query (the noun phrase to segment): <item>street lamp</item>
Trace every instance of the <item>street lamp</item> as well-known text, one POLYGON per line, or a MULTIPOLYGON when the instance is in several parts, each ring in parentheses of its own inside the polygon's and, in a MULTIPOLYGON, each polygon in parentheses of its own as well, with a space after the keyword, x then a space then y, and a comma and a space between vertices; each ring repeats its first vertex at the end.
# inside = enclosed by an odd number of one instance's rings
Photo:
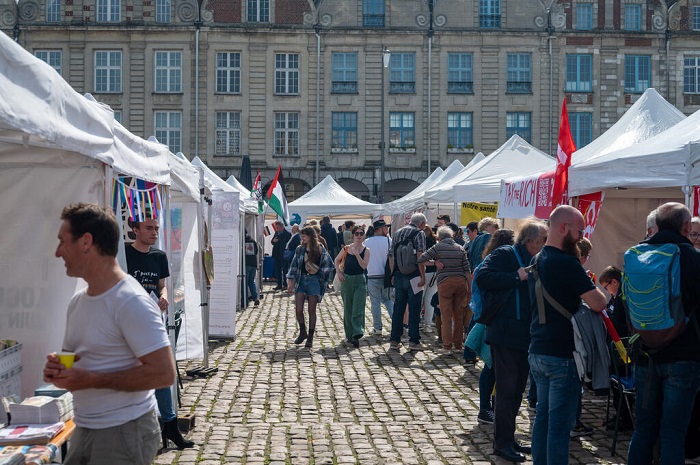
POLYGON ((385 76, 384 69, 389 67, 391 52, 385 45, 382 52, 383 66, 381 77, 381 123, 380 166, 380 201, 377 203, 383 203, 385 198, 385 153, 386 149, 385 136, 385 90, 384 86, 385 76))

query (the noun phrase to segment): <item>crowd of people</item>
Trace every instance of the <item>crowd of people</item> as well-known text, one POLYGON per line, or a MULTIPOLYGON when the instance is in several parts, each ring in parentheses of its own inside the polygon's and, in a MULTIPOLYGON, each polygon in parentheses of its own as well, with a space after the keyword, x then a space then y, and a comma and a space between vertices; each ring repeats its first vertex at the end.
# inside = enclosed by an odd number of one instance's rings
MULTIPOLYGON (((535 464, 568 464, 569 439, 594 431, 581 421, 582 377, 576 358, 577 338, 591 320, 598 338, 605 333, 601 313, 605 311, 618 335, 626 342, 632 334, 622 293, 625 272, 614 266, 605 267, 599 280, 585 266, 593 245, 583 235, 586 224, 581 213, 572 206, 559 206, 552 213, 548 221, 528 219, 516 231, 501 229, 499 221, 491 217, 467 224, 466 237, 447 215, 441 215, 433 228, 422 213, 413 214, 408 224, 389 236, 389 227, 381 218, 366 229, 347 220, 335 234, 328 217, 302 230, 302 245, 296 248, 286 287, 295 293, 300 333, 295 344, 313 336, 318 302, 329 289, 334 278, 342 299, 346 342, 357 349, 366 332, 373 336, 383 336, 382 305, 390 318, 389 351, 401 351, 403 334, 408 333, 407 351, 423 351, 429 347, 422 342, 434 327, 438 354, 459 354, 467 365, 484 360, 479 382, 480 400, 479 422, 494 425, 493 453, 512 462, 523 462, 530 453, 535 464), (515 423, 529 379, 528 404, 536 410, 531 446, 515 441, 515 423), (365 330, 365 304, 369 295, 373 327, 365 330), (303 308, 308 300, 310 330, 306 332, 303 308), (312 249, 314 265, 310 270, 303 261, 312 249), (297 284, 313 278, 314 286, 297 284), (475 351, 464 340, 476 340, 475 351), (316 239, 326 232, 324 245, 316 239)), ((700 387, 700 331, 694 317, 700 302, 700 250, 681 247, 680 258, 682 299, 688 320, 682 335, 660 348, 650 349, 643 340, 631 346, 633 369, 615 351, 608 351, 610 336, 599 343, 609 353, 605 368, 635 372, 637 402, 633 412, 619 401, 620 390, 612 390, 616 405, 622 405, 618 418, 605 426, 609 429, 634 430, 629 453, 631 463, 651 463, 654 444, 659 440, 661 463, 682 463, 685 433, 690 421, 695 394, 700 387)), ((692 218, 686 206, 668 202, 649 214, 644 243, 700 246, 700 218, 692 218)))

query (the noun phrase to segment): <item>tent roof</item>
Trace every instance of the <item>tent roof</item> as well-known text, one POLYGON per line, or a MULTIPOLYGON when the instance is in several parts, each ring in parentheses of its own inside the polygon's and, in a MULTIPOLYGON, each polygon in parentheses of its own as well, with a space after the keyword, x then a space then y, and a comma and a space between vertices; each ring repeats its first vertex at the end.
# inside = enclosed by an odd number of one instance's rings
POLYGON ((440 166, 436 169, 418 186, 410 192, 401 198, 383 205, 382 206, 387 213, 396 214, 401 214, 418 209, 424 205, 423 195, 426 190, 434 186, 442 179, 447 179, 457 173, 464 167, 459 160, 454 160, 444 171, 440 166))
POLYGON ((185 155, 179 152, 177 156, 168 151, 168 163, 170 167, 172 184, 171 195, 174 202, 200 202, 199 183, 199 173, 193 165, 186 160, 185 155))
POLYGON ((195 156, 190 163, 197 168, 201 168, 204 174, 204 183, 206 188, 211 192, 217 191, 232 192, 238 192, 240 195, 240 210, 249 213, 253 213, 257 214, 257 201, 254 205, 249 202, 244 193, 241 192, 223 180, 217 175, 197 156, 195 156))
POLYGON ((304 213, 308 216, 319 215, 317 216, 327 215, 332 216, 346 214, 371 215, 375 211, 381 210, 381 206, 376 204, 364 201, 352 195, 346 191, 329 175, 312 189, 301 197, 288 204, 290 213, 304 213))
POLYGON ((554 169, 555 165, 554 158, 546 154, 528 143, 518 135, 514 135, 507 142, 481 161, 467 167, 450 180, 436 188, 426 191, 424 199, 426 203, 455 203, 464 201, 487 202, 496 202, 499 198, 502 179, 517 176, 525 176, 554 169))
POLYGON ((649 88, 622 116, 616 123, 596 139, 573 154, 572 163, 581 163, 592 158, 623 149, 650 138, 668 129, 687 117, 674 106, 667 101, 653 88, 649 88))
POLYGON ((142 140, 115 123, 113 110, 89 97, 85 98, 73 90, 69 84, 50 66, 32 55, 4 34, 0 34, 0 134, 0 151, 13 150, 19 145, 63 150, 78 153, 114 167, 117 172, 160 184, 169 184, 170 180, 166 154, 150 147, 142 140))
POLYGON ((569 169, 569 195, 580 195, 608 188, 623 187, 629 188, 674 187, 693 185, 700 180, 700 174, 693 168, 693 164, 700 158, 700 111, 679 122, 669 129, 649 139, 615 152, 607 153, 592 158, 580 163, 574 163, 569 169))

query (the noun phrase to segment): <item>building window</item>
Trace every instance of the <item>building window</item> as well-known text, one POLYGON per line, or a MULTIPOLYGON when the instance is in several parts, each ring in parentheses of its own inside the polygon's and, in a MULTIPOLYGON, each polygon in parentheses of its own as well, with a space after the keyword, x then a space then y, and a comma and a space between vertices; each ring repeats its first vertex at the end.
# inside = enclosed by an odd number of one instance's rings
POLYGON ((568 113, 571 132, 576 148, 579 149, 589 144, 592 140, 592 113, 588 112, 572 112, 568 113))
POLYGON ((177 51, 155 51, 155 92, 164 93, 182 92, 182 53, 177 51))
POLYGON ((290 53, 288 54, 283 53, 275 55, 275 94, 290 95, 299 95, 299 54, 290 53))
POLYGON ((389 148, 401 151, 410 150, 415 150, 415 114, 412 112, 390 112, 390 121, 389 148))
POLYGON ((624 65, 624 78, 625 86, 624 91, 630 93, 643 93, 651 84, 650 56, 626 55, 624 65))
POLYGON ((358 137, 357 112, 332 112, 332 149, 357 149, 358 137))
POLYGON ((392 53, 390 59, 390 93, 415 93, 415 53, 392 53))
POLYGON ((448 93, 455 93, 466 94, 473 93, 473 55, 470 53, 448 53, 448 93))
POLYGON ((171 0, 156 0, 156 23, 171 23, 171 0))
POLYGON ((566 92, 592 92, 592 55, 588 54, 566 54, 566 83, 565 88, 566 92))
POLYGON ((60 74, 62 73, 62 50, 36 50, 34 53, 36 57, 50 65, 52 67, 60 74))
POLYGON ((160 143, 167 145, 172 153, 177 153, 182 151, 182 143, 181 139, 182 127, 182 117, 181 112, 155 112, 154 116, 155 122, 155 126, 154 130, 155 136, 160 143))
POLYGON ((531 140, 531 112, 507 112, 506 117, 506 135, 509 140, 515 133, 528 142, 531 140))
POLYGON ((385 0, 363 0, 363 27, 385 27, 385 0))
POLYGON ((700 57, 684 57, 684 93, 689 94, 700 94, 700 57))
POLYGON ((693 6, 692 9, 692 16, 691 20, 692 24, 692 29, 696 31, 700 29, 700 6, 693 6))
POLYGON ((501 24, 501 4, 500 0, 479 0, 479 26, 482 28, 500 28, 501 24))
POLYGON ((120 22, 120 0, 96 0, 96 20, 99 22, 120 22))
POLYGON ((240 112, 216 112, 215 153, 216 156, 228 156, 241 154, 241 116, 240 112))
POLYGON ((217 65, 216 74, 216 93, 240 93, 241 70, 240 66, 241 58, 241 54, 237 52, 221 52, 216 54, 216 61, 217 65))
POLYGON ((531 93, 532 89, 531 56, 530 54, 507 54, 507 82, 506 93, 531 93))
POLYGON ((122 111, 120 110, 114 110, 114 120, 120 124, 122 124, 122 111))
POLYGON ((331 92, 336 93, 349 93, 354 94, 358 93, 358 53, 332 53, 332 87, 331 92))
POLYGON ((100 93, 121 93, 122 67, 122 51, 95 51, 95 72, 94 91, 100 93))
POLYGON ((576 3, 576 19, 575 28, 578 30, 591 30, 593 27, 593 3, 576 3))
POLYGON ((450 112, 448 115, 448 130, 447 135, 448 149, 464 149, 473 147, 473 113, 463 112, 450 112))
POLYGON ((248 22, 261 22, 266 23, 270 22, 270 4, 269 0, 248 0, 247 5, 248 5, 247 18, 248 22))
POLYGON ((281 113, 275 113, 275 155, 282 156, 295 155, 299 154, 299 113, 281 113))
POLYGON ((60 0, 47 0, 46 5, 46 22, 61 22, 61 5, 60 0))
POLYGON ((641 30, 642 20, 642 9, 640 4, 624 4, 624 25, 623 29, 630 31, 637 31, 641 30))

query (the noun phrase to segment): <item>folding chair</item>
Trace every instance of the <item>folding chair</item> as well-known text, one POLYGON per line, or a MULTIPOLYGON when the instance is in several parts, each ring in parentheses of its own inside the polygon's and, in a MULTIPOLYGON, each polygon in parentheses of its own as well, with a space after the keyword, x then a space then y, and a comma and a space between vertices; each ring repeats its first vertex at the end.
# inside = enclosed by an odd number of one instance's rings
MULTIPOLYGON (((634 424, 632 401, 635 399, 635 380, 632 363, 624 363, 619 355, 613 342, 610 343, 613 372, 610 376, 611 389, 617 389, 620 394, 614 420, 614 430, 611 448, 611 455, 615 456, 619 427, 620 419, 623 403, 627 406, 626 411, 629 416, 629 421, 634 424), (624 369, 620 370, 621 365, 624 369)), ((606 425, 611 417, 610 416, 611 393, 609 390, 606 414, 606 425)), ((624 344, 626 341, 625 347, 629 355, 630 351, 629 338, 622 338, 624 344)))

